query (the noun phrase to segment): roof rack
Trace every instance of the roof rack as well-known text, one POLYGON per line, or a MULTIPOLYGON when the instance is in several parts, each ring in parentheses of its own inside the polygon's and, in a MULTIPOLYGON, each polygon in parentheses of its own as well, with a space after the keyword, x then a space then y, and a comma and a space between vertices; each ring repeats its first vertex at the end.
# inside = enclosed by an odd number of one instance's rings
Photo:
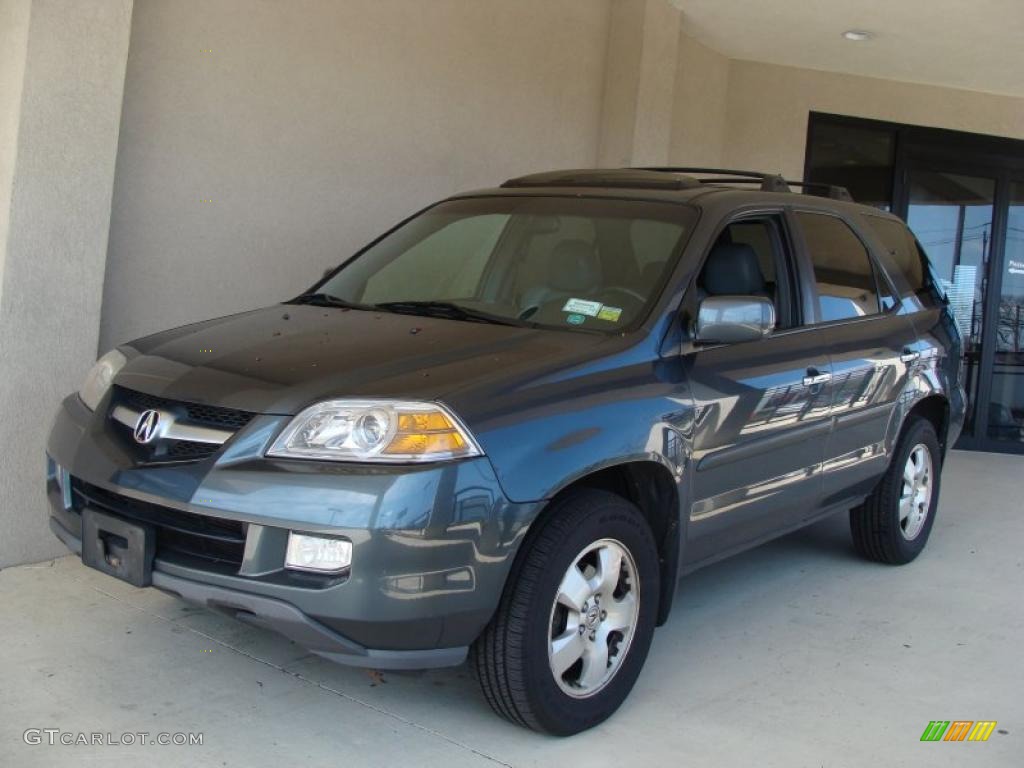
POLYGON ((788 183, 781 175, 752 171, 699 167, 684 167, 663 166, 659 167, 643 167, 636 170, 692 175, 697 174, 712 174, 716 176, 733 176, 737 179, 697 179, 702 183, 707 183, 727 181, 734 181, 742 183, 760 183, 761 191, 778 192, 791 192, 788 183))
POLYGON ((571 169, 536 173, 509 179, 502 184, 502 188, 516 188, 546 186, 579 187, 608 187, 664 189, 686 189, 698 187, 698 182, 693 178, 658 173, 643 169, 625 168, 623 169, 571 169))
POLYGON ((599 169, 571 169, 536 173, 510 179, 500 185, 505 188, 546 187, 556 186, 567 187, 605 187, 691 190, 705 184, 757 184, 761 191, 787 193, 793 193, 793 187, 809 190, 818 190, 834 200, 853 201, 845 187, 815 182, 786 181, 781 175, 751 171, 698 167, 659 166, 599 169), (706 173, 711 177, 700 177, 706 173))
POLYGON ((791 181, 787 180, 787 184, 791 186, 801 187, 807 190, 813 189, 820 190, 829 198, 842 201, 853 202, 853 198, 846 187, 819 182, 805 182, 791 181))

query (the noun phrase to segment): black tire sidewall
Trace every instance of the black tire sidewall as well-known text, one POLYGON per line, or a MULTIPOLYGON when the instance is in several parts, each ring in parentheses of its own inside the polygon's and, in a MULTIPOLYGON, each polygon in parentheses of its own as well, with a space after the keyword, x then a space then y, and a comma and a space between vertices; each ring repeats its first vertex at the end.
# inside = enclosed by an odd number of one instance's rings
POLYGON ((588 494, 588 501, 597 503, 555 550, 538 581, 527 616, 524 655, 527 690, 531 709, 544 729, 554 734, 569 735, 591 727, 609 717, 629 694, 645 661, 654 631, 659 598, 659 572, 657 550, 648 525, 636 507, 624 500, 609 494, 588 494), (636 566, 639 583, 640 606, 636 628, 626 656, 613 679, 597 693, 587 698, 574 698, 563 692, 551 673, 548 658, 551 612, 556 592, 567 569, 581 551, 600 539, 612 539, 621 543, 630 553, 636 566))

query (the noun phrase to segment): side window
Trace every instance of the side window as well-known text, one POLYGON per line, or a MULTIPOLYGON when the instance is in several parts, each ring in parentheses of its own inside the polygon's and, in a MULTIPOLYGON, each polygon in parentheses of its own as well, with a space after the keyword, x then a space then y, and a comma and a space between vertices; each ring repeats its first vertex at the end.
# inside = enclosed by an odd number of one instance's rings
POLYGON ((920 294, 928 291, 927 280, 926 263, 914 236, 906 226, 901 222, 876 216, 864 215, 863 220, 874 232, 884 246, 884 250, 880 257, 884 267, 892 275, 893 279, 905 281, 906 285, 899 285, 900 290, 910 294, 920 294))
POLYGON ((447 299, 475 297, 485 267, 509 218, 508 214, 491 214, 460 219, 440 229, 410 248, 368 280, 361 300, 369 304, 391 296, 400 286, 410 300, 431 300, 441 296, 447 299))
POLYGON ((782 329, 795 326, 796 314, 792 302, 784 242, 776 218, 743 219, 727 225, 716 241, 698 279, 698 286, 701 295, 756 295, 769 298, 775 306, 777 322, 775 327, 782 329))
POLYGON ((825 322, 865 316, 879 313, 880 307, 876 280, 869 255, 864 245, 847 224, 837 217, 825 214, 798 212, 796 216, 801 226, 814 270, 822 319, 825 322))

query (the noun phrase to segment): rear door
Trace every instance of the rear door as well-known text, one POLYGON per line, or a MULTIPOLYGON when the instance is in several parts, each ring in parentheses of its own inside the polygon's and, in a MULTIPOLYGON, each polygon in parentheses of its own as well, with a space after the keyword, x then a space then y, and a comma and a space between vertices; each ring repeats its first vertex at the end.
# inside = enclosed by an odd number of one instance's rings
POLYGON ((824 331, 832 365, 832 429, 825 446, 823 470, 823 506, 853 501, 869 493, 888 463, 886 438, 900 397, 906 387, 909 373, 919 355, 916 332, 910 319, 899 311, 898 295, 879 268, 864 241, 845 219, 828 211, 795 211, 805 256, 814 276, 818 322, 816 327, 824 331))
MULTIPOLYGON (((682 358, 695 406, 693 491, 685 556, 688 566, 761 539, 798 522, 805 510, 817 508, 821 494, 821 468, 828 431, 831 395, 827 332, 804 325, 799 297, 801 293, 786 218, 780 210, 748 215, 727 222, 716 242, 745 243, 756 250, 764 273, 765 293, 774 300, 779 323, 775 331, 762 340, 702 346, 693 342, 684 343, 682 358)), ((699 276, 687 292, 686 313, 695 318, 699 301, 707 295, 699 276)))

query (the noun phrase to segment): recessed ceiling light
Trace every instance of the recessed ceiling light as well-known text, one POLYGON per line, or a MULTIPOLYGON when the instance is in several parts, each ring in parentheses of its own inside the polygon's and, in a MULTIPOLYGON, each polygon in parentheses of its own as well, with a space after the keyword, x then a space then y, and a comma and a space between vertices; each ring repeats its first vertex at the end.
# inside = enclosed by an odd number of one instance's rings
POLYGON ((869 39, 872 37, 872 33, 862 30, 848 30, 843 33, 843 37, 848 40, 853 41, 864 41, 869 39))

